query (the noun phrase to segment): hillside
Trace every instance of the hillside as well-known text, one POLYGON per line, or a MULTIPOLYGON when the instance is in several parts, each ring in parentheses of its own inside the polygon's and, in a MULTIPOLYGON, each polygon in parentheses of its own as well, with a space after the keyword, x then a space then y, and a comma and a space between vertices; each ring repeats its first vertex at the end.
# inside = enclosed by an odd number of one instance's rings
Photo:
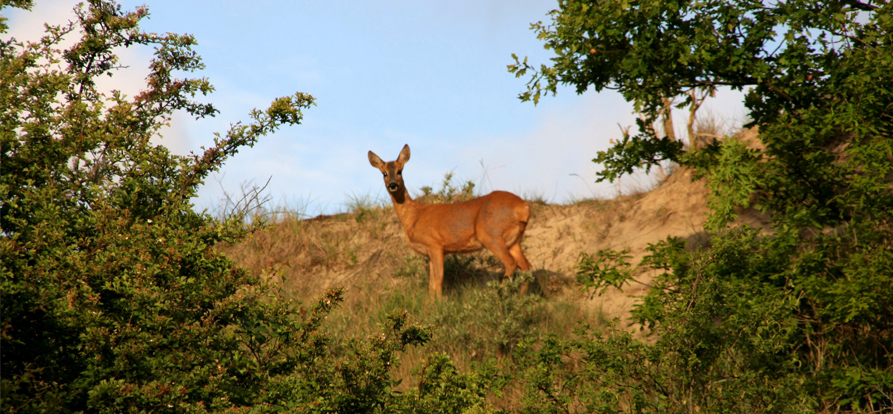
MULTIPOLYGON (((682 168, 671 174, 652 191, 605 200, 585 200, 569 205, 555 205, 532 202, 534 216, 529 225, 523 243, 526 255, 533 265, 537 282, 534 290, 546 297, 560 297, 576 301, 608 318, 623 317, 650 279, 650 274, 641 272, 639 280, 642 284, 626 287, 623 293, 611 291, 600 297, 590 298, 582 293, 573 270, 581 253, 593 254, 602 249, 629 250, 635 264, 642 258, 648 245, 673 236, 685 239, 693 249, 707 241, 702 227, 706 220, 708 191, 702 181, 692 181, 692 171, 682 168)), ((305 300, 334 285, 346 287, 349 297, 377 295, 372 292, 407 289, 426 290, 427 263, 407 247, 402 229, 391 206, 380 207, 359 207, 350 213, 301 220, 296 215, 286 214, 277 216, 271 225, 238 244, 222 248, 227 254, 249 270, 266 275, 281 284, 285 296, 305 300)), ((447 262, 445 290, 447 296, 459 286, 499 279, 501 264, 485 251, 470 256, 456 257, 447 262)), ((763 224, 760 215, 753 211, 742 211, 740 221, 755 225, 763 224)), ((748 131, 741 139, 753 141, 756 131, 748 131)))

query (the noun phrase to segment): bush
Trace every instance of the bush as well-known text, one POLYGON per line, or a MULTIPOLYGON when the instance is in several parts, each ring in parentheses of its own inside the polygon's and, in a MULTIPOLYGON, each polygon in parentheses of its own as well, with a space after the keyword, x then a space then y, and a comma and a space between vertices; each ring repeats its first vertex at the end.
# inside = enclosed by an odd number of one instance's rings
MULTIPOLYGON (((272 285, 238 267, 213 249, 214 244, 239 239, 251 228, 238 213, 219 220, 195 211, 190 203, 202 181, 234 153, 284 124, 299 124, 314 98, 304 92, 275 100, 266 111, 251 111, 252 123, 236 125, 200 155, 176 156, 149 142, 174 111, 183 110, 199 118, 217 113, 213 106, 190 100, 213 89, 206 79, 176 78, 176 74, 203 68, 190 35, 141 33, 137 24, 149 14, 144 7, 125 13, 114 2, 94 0, 76 10, 76 19, 67 25, 47 28, 47 36, 35 43, 12 40, 0 43, 0 126, 3 171, 0 250, 2 257, 2 379, 0 384, 3 412, 178 412, 254 411, 365 412, 410 406, 405 397, 393 393, 389 374, 406 346, 426 342, 429 332, 407 324, 404 314, 390 314, 383 333, 335 347, 320 325, 343 297, 340 289, 330 290, 306 308, 280 299, 272 285), (134 45, 155 46, 147 89, 132 99, 98 90, 93 80, 117 70, 116 48, 134 45), (65 51, 57 50, 62 37, 80 29, 82 37, 65 51)), ((459 381, 460 375, 425 373, 431 386, 459 381)), ((445 398, 421 389, 418 394, 431 404, 445 398)), ((457 408, 482 403, 470 393, 457 408)), ((434 359, 438 372, 449 372, 449 361, 434 359)))
MULTIPOLYGON (((610 179, 670 159, 706 178, 711 191, 708 248, 691 252, 679 238, 654 245, 640 266, 661 272, 633 311, 633 318, 644 326, 652 341, 629 345, 617 331, 582 342, 557 342, 532 349, 544 363, 527 377, 537 395, 547 395, 558 386, 581 392, 578 400, 556 396, 546 404, 555 411, 583 405, 589 411, 687 412, 879 412, 893 409, 893 243, 893 122, 893 3, 852 1, 767 3, 755 1, 609 1, 596 3, 572 0, 560 2, 550 25, 534 24, 534 28, 556 54, 551 65, 536 69, 519 60, 509 69, 519 75, 534 72, 523 99, 537 100, 543 92, 555 92, 559 82, 574 85, 578 90, 616 88, 653 120, 663 112, 665 99, 723 85, 747 90, 745 103, 762 142, 753 147, 732 137, 718 140, 697 151, 682 152, 679 144, 640 124, 640 135, 625 138, 594 160, 606 164, 600 179, 610 179), (754 207, 771 216, 771 229, 729 228, 741 207, 754 207), (597 383, 594 371, 605 378, 619 378, 619 382, 597 383), (575 379, 577 375, 596 381, 596 386, 575 379), (640 367, 624 363, 632 357, 640 367)), ((580 279, 592 288, 621 287, 633 276, 624 252, 605 251, 581 260, 580 279)))

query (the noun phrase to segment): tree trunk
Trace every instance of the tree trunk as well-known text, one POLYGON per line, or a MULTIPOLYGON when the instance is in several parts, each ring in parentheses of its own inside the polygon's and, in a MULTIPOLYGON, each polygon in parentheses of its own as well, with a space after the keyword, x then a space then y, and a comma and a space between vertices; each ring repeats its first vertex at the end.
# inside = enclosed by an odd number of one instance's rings
POLYGON ((672 141, 676 141, 675 131, 673 123, 672 114, 672 105, 674 101, 672 98, 662 98, 664 108, 663 113, 663 124, 664 134, 672 141))

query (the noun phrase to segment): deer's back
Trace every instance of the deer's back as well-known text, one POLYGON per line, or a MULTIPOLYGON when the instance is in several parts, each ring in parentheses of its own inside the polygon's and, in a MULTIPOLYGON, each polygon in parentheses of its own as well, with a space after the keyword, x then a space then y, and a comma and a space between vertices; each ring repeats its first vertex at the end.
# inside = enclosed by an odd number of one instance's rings
POLYGON ((458 253, 476 251, 483 248, 479 237, 510 237, 523 231, 530 214, 529 205, 519 197, 509 192, 497 191, 484 196, 463 202, 451 204, 424 204, 420 206, 418 217, 412 229, 407 229, 407 237, 411 244, 427 244, 432 243, 442 245, 447 253, 458 253))

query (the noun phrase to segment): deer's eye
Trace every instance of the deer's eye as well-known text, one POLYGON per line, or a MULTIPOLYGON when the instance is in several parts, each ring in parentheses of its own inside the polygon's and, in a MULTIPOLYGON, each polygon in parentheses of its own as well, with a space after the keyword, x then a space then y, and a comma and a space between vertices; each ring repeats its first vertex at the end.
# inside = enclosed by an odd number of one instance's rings
POLYGON ((386 177, 389 175, 385 172, 383 172, 383 176, 386 177))
POLYGON ((402 170, 398 170, 397 173, 398 175, 402 175, 402 170))

